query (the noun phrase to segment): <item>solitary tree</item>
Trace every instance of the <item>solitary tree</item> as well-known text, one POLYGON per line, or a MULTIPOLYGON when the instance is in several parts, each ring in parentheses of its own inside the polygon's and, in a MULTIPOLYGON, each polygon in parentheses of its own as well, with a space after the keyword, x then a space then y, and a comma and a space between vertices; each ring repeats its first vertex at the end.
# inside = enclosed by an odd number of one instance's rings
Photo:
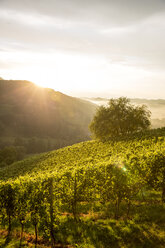
POLYGON ((136 106, 132 104, 131 104, 129 99, 124 97, 121 97, 117 99, 110 99, 108 105, 109 106, 101 106, 98 108, 93 120, 90 125, 90 129, 96 138, 103 140, 114 137, 124 136, 127 135, 146 129, 148 129, 150 125, 150 117, 151 113, 150 112, 145 105, 140 106, 136 106))

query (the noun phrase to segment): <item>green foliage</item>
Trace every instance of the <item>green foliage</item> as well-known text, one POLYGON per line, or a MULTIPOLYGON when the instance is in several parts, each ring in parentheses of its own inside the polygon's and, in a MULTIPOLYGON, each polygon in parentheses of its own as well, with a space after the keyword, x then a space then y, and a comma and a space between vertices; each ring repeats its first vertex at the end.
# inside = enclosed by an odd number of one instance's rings
POLYGON ((10 226, 10 230, 15 220, 23 227, 31 223, 35 232, 36 242, 40 233, 51 242, 58 242, 74 244, 89 245, 96 247, 107 247, 107 244, 112 244, 113 247, 121 247, 125 245, 128 247, 153 247, 157 244, 161 243, 163 239, 156 233, 157 225, 163 225, 157 214, 151 214, 154 208, 163 214, 164 208, 160 195, 163 197, 164 181, 164 173, 165 133, 165 129, 157 129, 141 134, 136 138, 110 142, 90 141, 81 143, 54 151, 31 157, 0 169, 0 191, 1 223, 10 226), (154 223, 150 231, 147 231, 151 223, 154 223), (110 222, 109 218, 117 219, 110 222), (135 221, 129 221, 129 217, 135 221), (87 218, 83 217, 87 214, 87 218))
POLYGON ((0 150, 0 166, 1 168, 4 167, 24 158, 25 152, 25 151, 24 147, 8 146, 10 147, 5 147, 4 149, 0 150))
POLYGON ((127 135, 129 135, 145 129, 149 128, 150 124, 150 111, 148 110, 147 109, 145 105, 139 106, 135 106, 130 103, 130 100, 124 97, 122 97, 118 99, 111 99, 109 102, 107 108, 106 106, 102 106, 98 108, 96 115, 95 115, 93 120, 90 125, 90 129, 96 138, 98 138, 102 140, 108 139, 113 137, 117 137, 127 135))
POLYGON ((141 159, 139 168, 143 171, 143 179, 145 179, 149 185, 155 189, 156 190, 161 190, 162 192, 162 201, 165 202, 165 155, 161 152, 163 151, 153 151, 152 155, 151 153, 146 154, 146 156, 141 159))

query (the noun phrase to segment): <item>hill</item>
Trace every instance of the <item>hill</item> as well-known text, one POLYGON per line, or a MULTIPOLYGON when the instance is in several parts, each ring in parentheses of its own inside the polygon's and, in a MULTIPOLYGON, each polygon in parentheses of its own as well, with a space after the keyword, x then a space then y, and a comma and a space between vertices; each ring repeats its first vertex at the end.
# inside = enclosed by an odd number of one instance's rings
POLYGON ((84 100, 68 96, 59 92, 46 88, 41 88, 30 82, 17 80, 0 80, 0 135, 1 139, 0 144, 0 149, 8 145, 23 146, 25 147, 28 153, 33 153, 51 150, 89 139, 89 135, 88 125, 92 118, 95 111, 95 105, 84 100))
POLYGON ((71 247, 101 247, 106 248, 110 245, 117 248, 128 247, 157 247, 159 248, 164 247, 165 241, 165 218, 164 214, 165 188, 164 182, 165 144, 165 129, 158 129, 142 133, 136 136, 121 140, 104 143, 97 141, 87 141, 50 152, 31 157, 0 169, 0 202, 1 210, 0 219, 2 220, 3 226, 8 225, 8 230, 12 229, 11 222, 16 226, 22 225, 22 231, 25 225, 27 233, 29 229, 34 228, 37 241, 38 231, 46 238, 47 242, 51 239, 53 242, 71 247))
POLYGON ((116 141, 105 142, 105 143, 95 140, 83 142, 70 146, 69 146, 49 152, 36 155, 15 163, 4 168, 0 168, 0 180, 7 180, 14 179, 21 177, 29 176, 33 178, 38 177, 41 173, 41 177, 47 177, 54 173, 69 169, 69 170, 81 166, 87 167, 88 165, 97 166, 102 163, 105 164, 106 163, 121 161, 125 158, 127 152, 135 154, 140 157, 140 152, 145 153, 151 151, 151 152, 155 149, 160 149, 162 153, 165 149, 165 127, 160 129, 155 129, 139 133, 139 135, 130 136, 125 139, 120 140, 116 141))

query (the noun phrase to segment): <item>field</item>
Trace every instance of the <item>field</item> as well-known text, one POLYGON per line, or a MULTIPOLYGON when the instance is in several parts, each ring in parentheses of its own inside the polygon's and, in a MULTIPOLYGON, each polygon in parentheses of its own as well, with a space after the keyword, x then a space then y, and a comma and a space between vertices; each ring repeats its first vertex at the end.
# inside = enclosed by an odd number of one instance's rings
POLYGON ((1 213, 0 217, 2 237, 0 241, 1 247, 19 247, 20 243, 25 247, 31 247, 35 246, 42 247, 105 247, 140 247, 165 247, 165 136, 165 129, 157 129, 121 140, 114 140, 110 142, 89 141, 70 146, 54 151, 34 156, 0 169, 0 191, 1 213), (32 235, 32 240, 28 242, 27 235, 32 235), (5 236, 10 239, 5 243, 5 236))

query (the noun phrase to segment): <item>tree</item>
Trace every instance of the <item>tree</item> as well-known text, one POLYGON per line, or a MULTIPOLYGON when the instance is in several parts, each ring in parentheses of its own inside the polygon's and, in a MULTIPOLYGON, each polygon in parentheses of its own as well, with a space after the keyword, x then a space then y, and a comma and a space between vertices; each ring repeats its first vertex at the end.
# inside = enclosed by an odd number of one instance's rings
POLYGON ((5 149, 0 150, 0 167, 4 167, 24 158, 25 152, 25 148, 22 146, 8 146, 4 148, 5 149))
POLYGON ((101 106, 98 108, 95 116, 89 127, 94 136, 102 140, 106 140, 110 138, 115 137, 123 136, 132 134, 142 130, 148 129, 150 125, 150 117, 151 113, 150 112, 145 105, 140 106, 136 106, 132 104, 131 104, 129 99, 125 97, 121 97, 117 99, 110 99, 108 105, 109 106, 101 106))

